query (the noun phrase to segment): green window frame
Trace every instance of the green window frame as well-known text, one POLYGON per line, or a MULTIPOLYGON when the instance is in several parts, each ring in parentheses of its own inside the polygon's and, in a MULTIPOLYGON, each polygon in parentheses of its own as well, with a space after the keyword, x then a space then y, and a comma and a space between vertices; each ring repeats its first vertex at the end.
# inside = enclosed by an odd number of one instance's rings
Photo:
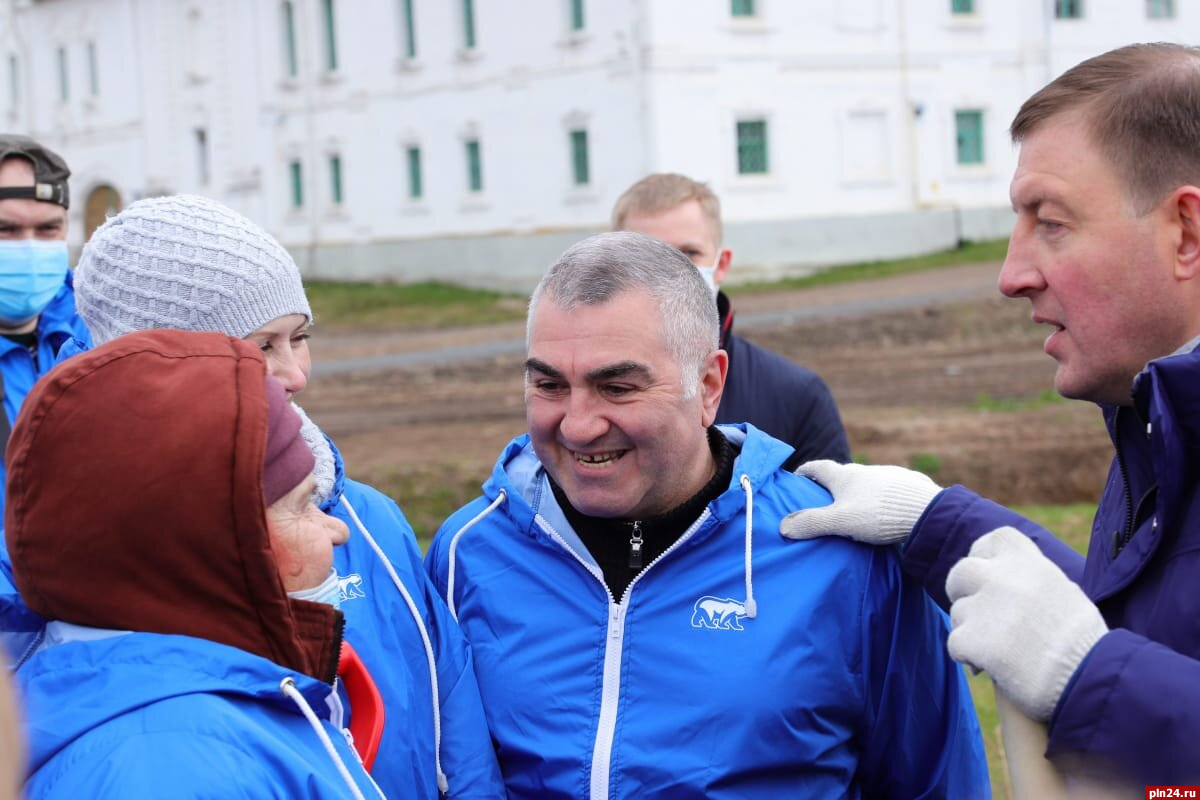
POLYGON ((1176 15, 1176 11, 1175 0, 1147 0, 1146 12, 1149 19, 1173 19, 1176 15))
POLYGON ((289 0, 284 0, 281 5, 281 22, 283 42, 284 68, 287 76, 293 78, 298 76, 298 60, 295 31, 295 14, 294 3, 289 0))
POLYGON ((89 40, 86 45, 89 73, 89 89, 92 97, 98 97, 100 93, 99 73, 96 46, 94 40, 89 40))
POLYGON ((330 178, 331 200, 334 205, 340 206, 343 202, 343 173, 341 156, 337 154, 329 155, 329 168, 330 178))
POLYGON ((585 27, 585 15, 584 0, 570 0, 570 23, 572 31, 582 31, 585 27))
POLYGON ((322 0, 322 13, 325 37, 325 64, 327 72, 335 72, 338 68, 338 57, 334 0, 322 0))
POLYGON ((587 186, 590 182, 590 171, 588 141, 588 134, 586 129, 573 129, 569 134, 572 164, 573 183, 577 186, 587 186))
POLYGON ((1083 17, 1083 0, 1055 0, 1055 18, 1060 19, 1079 19, 1083 17))
POLYGON ((199 184, 203 186, 209 185, 211 177, 211 164, 207 132, 205 128, 200 127, 193 130, 195 147, 197 178, 199 184))
POLYGON ((287 76, 293 78, 298 76, 298 62, 295 31, 295 14, 294 3, 289 0, 285 0, 281 5, 281 21, 283 37, 284 59, 284 66, 287 76))
POLYGON ((465 150, 467 166, 467 184, 469 192, 481 192, 483 188, 483 182, 481 148, 479 139, 470 139, 465 142, 465 150))
POLYGON ((16 54, 10 53, 8 57, 9 77, 9 107, 11 111, 16 112, 20 101, 20 85, 19 62, 16 54))
POLYGON ((756 15, 756 8, 755 0, 731 0, 731 15, 734 17, 752 17, 756 15))
POLYGON ((974 0, 951 0, 951 13, 956 15, 963 14, 973 14, 975 10, 974 7, 974 0))
POLYGON ((975 109, 956 110, 955 115, 956 160, 959 165, 976 165, 984 163, 983 111, 975 109))
POLYGON ((420 199, 423 195, 421 152, 420 148, 416 146, 408 146, 406 150, 406 158, 408 177, 408 197, 413 200, 420 199))
POLYGON ((475 9, 473 0, 462 0, 462 22, 463 46, 467 49, 474 49, 477 43, 475 19, 475 9))
POLYGON ((304 205, 303 171, 302 165, 299 160, 291 160, 288 165, 291 205, 293 209, 302 209, 304 205))
POLYGON ((739 174, 764 174, 768 172, 768 155, 767 124, 766 120, 739 120, 736 125, 737 151, 737 165, 739 174))
POLYGON ((57 55, 58 71, 60 94, 60 100, 65 103, 69 100, 70 94, 68 63, 68 55, 65 46, 61 46, 57 48, 57 55))
POLYGON ((413 0, 401 0, 402 8, 403 33, 405 53, 405 57, 411 59, 415 58, 417 54, 415 22, 413 0))

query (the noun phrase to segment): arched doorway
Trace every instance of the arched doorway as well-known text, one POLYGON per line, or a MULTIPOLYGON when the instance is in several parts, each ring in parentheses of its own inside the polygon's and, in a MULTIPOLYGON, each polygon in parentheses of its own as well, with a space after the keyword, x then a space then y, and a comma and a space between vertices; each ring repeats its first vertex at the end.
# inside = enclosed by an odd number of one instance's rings
POLYGON ((119 194, 116 189, 108 185, 101 185, 94 188, 89 194, 86 201, 84 215, 84 241, 88 240, 96 229, 111 215, 118 213, 122 207, 122 202, 119 194))

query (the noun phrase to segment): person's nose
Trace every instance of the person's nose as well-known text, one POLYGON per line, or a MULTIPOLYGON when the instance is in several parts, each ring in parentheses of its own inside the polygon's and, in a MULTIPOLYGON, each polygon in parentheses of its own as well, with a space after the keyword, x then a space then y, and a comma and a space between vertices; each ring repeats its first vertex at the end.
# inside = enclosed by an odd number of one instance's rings
POLYGON ((1019 223, 1010 237, 1005 259, 1001 268, 998 280, 998 288, 1001 293, 1010 298, 1024 297, 1045 288, 1045 280, 1034 256, 1032 244, 1029 240, 1029 235, 1022 231, 1019 223))
POLYGON ((559 429, 565 444, 582 446, 594 441, 607 431, 609 424, 601 409, 602 402, 590 392, 573 392, 564 405, 562 418, 559 425, 559 429))
POLYGON ((298 394, 307 386, 307 376, 295 353, 290 349, 285 348, 274 351, 271 367, 271 373, 283 386, 289 395, 298 394))
POLYGON ((350 534, 348 526, 341 520, 331 515, 323 514, 325 517, 327 530, 329 534, 331 543, 335 546, 343 545, 348 539, 350 534))

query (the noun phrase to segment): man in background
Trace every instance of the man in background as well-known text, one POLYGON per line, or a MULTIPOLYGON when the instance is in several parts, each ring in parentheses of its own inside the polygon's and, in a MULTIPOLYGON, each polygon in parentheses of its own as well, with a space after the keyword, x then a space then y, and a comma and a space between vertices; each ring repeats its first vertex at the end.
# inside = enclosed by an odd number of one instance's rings
POLYGON ((733 311, 727 295, 719 289, 731 266, 732 250, 724 246, 719 200, 706 185, 676 173, 656 173, 639 180, 623 193, 613 208, 612 229, 627 230, 654 237, 681 250, 696 266, 715 295, 721 322, 721 346, 729 355, 729 373, 716 418, 717 424, 747 422, 794 447, 794 452, 784 466, 789 470, 810 459, 827 459, 843 462, 850 461, 849 445, 838 410, 827 384, 814 372, 733 334, 733 311))
MULTIPOLYGON (((36 380, 54 365, 59 347, 71 337, 90 342, 88 331, 76 313, 66 242, 69 169, 61 157, 32 139, 17 134, 0 134, 0 376, 4 413, 0 417, 0 454, 23 400, 36 380)), ((0 463, 0 480, 5 475, 0 463)))

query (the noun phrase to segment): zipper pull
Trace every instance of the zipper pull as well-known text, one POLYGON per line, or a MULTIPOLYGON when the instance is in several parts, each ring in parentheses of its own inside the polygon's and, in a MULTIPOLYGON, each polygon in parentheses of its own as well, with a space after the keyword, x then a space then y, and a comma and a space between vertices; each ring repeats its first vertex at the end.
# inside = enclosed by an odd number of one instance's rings
POLYGON ((633 570, 640 570, 642 567, 642 549, 643 539, 639 520, 632 523, 632 533, 630 541, 629 569, 633 570))

